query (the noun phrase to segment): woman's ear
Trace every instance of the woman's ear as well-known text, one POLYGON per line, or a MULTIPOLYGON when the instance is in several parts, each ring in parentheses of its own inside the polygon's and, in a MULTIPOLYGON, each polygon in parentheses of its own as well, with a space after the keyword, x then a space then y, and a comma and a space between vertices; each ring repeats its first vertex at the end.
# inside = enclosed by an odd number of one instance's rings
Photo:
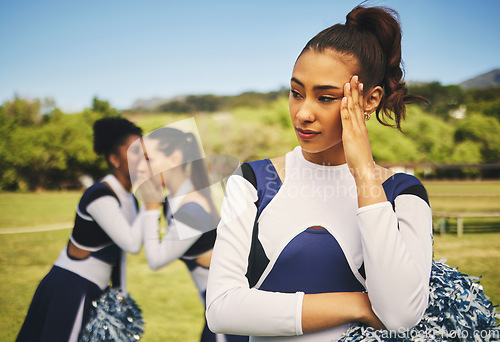
POLYGON ((383 94, 383 90, 381 86, 377 86, 373 88, 372 88, 369 93, 365 96, 365 102, 364 111, 369 114, 375 111, 379 105, 381 101, 383 94))
POLYGON ((120 167, 120 160, 117 154, 113 153, 109 155, 108 160, 112 167, 116 168, 120 167))
POLYGON ((176 166, 181 166, 183 162, 183 155, 181 151, 179 150, 175 150, 169 157, 171 160, 173 165, 176 166))

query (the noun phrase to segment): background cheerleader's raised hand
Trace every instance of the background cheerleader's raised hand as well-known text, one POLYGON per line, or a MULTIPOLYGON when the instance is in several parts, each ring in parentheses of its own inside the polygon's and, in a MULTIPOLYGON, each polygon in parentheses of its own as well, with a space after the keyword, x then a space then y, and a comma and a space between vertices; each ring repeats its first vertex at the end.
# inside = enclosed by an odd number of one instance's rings
POLYGON ((359 82, 359 78, 356 74, 350 81, 344 85, 344 96, 341 103, 342 138, 345 157, 349 168, 356 182, 358 190, 358 206, 360 207, 380 202, 387 201, 382 186, 383 179, 380 178, 375 166, 373 158, 367 129, 365 119, 365 108, 366 102, 363 93, 363 83, 359 82))
POLYGON ((140 184, 135 192, 135 194, 140 201, 144 202, 147 210, 154 210, 160 207, 161 203, 164 202, 163 189, 161 178, 160 174, 159 174, 149 179, 141 179, 142 183, 140 184))

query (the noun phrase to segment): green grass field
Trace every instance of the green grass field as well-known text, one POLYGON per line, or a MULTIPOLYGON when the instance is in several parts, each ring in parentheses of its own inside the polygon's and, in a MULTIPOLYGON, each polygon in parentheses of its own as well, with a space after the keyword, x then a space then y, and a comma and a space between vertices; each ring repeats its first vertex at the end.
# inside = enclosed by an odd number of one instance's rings
POLYGON ((448 211, 487 212, 500 211, 500 181, 469 181, 465 182, 455 181, 423 181, 428 192, 431 205, 433 210, 442 211, 448 211))
POLYGON ((14 193, 0 193, 0 232, 4 229, 9 228, 33 226, 54 224, 64 222, 71 222, 74 220, 75 210, 78 201, 82 194, 81 191, 64 191, 59 192, 14 193))
MULTIPOLYGON (((203 325, 203 309, 199 299, 197 291, 184 264, 178 261, 169 266, 158 271, 152 271, 148 268, 143 251, 139 255, 128 255, 128 290, 141 307, 146 323, 145 328, 144 341, 198 341, 203 325)), ((70 233, 69 229, 54 231, 0 235, 0 269, 3 279, 0 283, 0 341, 14 341, 22 323, 28 307, 37 285, 49 270, 67 241, 70 233)))
MULTIPOLYGON (((155 272, 148 269, 143 251, 137 255, 129 255, 128 260, 128 290, 142 308, 146 324, 145 334, 143 340, 147 342, 166 341, 197 342, 203 325, 203 309, 196 290, 184 265, 178 261, 167 267, 155 272)), ((70 229, 28 233, 0 234, 0 272, 4 278, 0 285, 0 341, 14 341, 21 325, 34 292, 39 282, 48 271, 67 242, 70 229)), ((481 283, 494 304, 500 304, 500 277, 497 273, 500 260, 500 233, 484 233, 466 234, 461 239, 451 234, 442 236, 435 235, 434 254, 435 259, 447 258, 447 263, 465 273, 475 276, 483 276, 481 283)), ((0 193, 0 233, 8 228, 41 225, 72 221, 75 207, 82 192, 49 192, 22 194, 0 193)), ((488 209, 478 206, 481 211, 500 211, 500 204, 497 196, 500 192, 500 182, 424 182, 430 195, 431 204, 434 210, 470 210, 478 200, 489 205, 488 209)))

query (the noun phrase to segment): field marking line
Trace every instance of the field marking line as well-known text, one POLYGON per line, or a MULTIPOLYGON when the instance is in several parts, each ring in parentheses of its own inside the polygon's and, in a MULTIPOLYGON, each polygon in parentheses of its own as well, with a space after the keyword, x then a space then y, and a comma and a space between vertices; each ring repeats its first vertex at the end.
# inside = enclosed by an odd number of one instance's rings
POLYGON ((72 228, 75 222, 64 222, 62 223, 53 224, 47 225, 42 225, 25 227, 9 228, 0 228, 0 235, 5 234, 29 233, 49 231, 67 229, 72 228))

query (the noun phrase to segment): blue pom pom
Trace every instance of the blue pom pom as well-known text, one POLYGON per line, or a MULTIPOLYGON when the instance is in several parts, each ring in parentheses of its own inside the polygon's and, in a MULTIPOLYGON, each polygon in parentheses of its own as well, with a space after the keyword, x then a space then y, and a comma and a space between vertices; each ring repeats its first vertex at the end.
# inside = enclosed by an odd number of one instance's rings
POLYGON ((360 325, 353 326, 345 333, 339 341, 346 342, 411 342, 450 341, 500 341, 500 327, 497 323, 497 313, 489 298, 483 293, 483 287, 478 283, 479 278, 466 275, 448 266, 442 261, 433 261, 431 270, 429 303, 423 317, 419 323, 409 330, 401 331, 374 330, 373 328, 360 325))
POLYGON ((81 334, 80 340, 84 342, 109 341, 132 342, 139 341, 144 330, 144 322, 142 316, 142 312, 130 295, 121 293, 118 289, 111 288, 106 290, 102 297, 99 300, 92 303, 95 308, 92 313, 89 322, 81 334))

